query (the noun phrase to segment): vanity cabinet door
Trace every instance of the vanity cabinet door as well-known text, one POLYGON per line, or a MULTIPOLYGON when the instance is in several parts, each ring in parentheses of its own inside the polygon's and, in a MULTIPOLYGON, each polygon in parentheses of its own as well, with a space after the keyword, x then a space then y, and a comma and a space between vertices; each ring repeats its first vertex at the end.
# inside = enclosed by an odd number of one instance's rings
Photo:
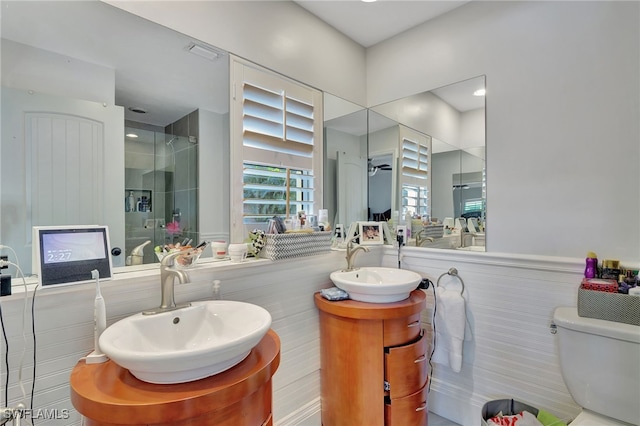
POLYGON ((402 398, 391 399, 389 403, 385 404, 385 426, 422 426, 427 425, 427 418, 428 414, 427 403, 427 386, 425 386, 413 394, 402 398))
POLYGON ((407 317, 383 320, 383 336, 384 346, 387 347, 402 345, 414 340, 420 335, 421 328, 420 317, 420 312, 407 317))
POLYGON ((385 379, 389 384, 389 395, 392 399, 405 397, 414 393, 426 385, 427 381, 428 371, 428 360, 426 339, 424 336, 420 336, 419 340, 411 344, 387 349, 388 353, 385 353, 385 379))

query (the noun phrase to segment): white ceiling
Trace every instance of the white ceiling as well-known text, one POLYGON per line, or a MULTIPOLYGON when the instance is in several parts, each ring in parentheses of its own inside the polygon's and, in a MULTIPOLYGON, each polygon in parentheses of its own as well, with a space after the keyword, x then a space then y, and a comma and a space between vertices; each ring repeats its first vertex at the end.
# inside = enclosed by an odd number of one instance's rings
POLYGON ((348 37, 365 47, 369 47, 456 8, 466 4, 469 0, 458 1, 454 0, 441 1, 433 0, 383 0, 372 2, 364 2, 360 0, 293 0, 298 4, 348 37))
MULTIPOLYGON (((150 112, 143 118, 126 111, 126 118, 157 125, 166 125, 201 105, 216 112, 226 105, 210 105, 213 92, 220 91, 228 78, 225 74, 221 82, 212 82, 205 88, 200 84, 187 86, 186 82, 211 81, 211 76, 221 72, 211 69, 220 67, 225 61, 210 62, 186 52, 186 46, 195 40, 100 2, 37 2, 25 1, 3 2, 2 36, 15 41, 112 68, 116 70, 116 104, 128 107, 142 107, 150 112), (162 41, 162 43, 147 44, 147 40, 162 41)), ((462 5, 469 1, 414 1, 382 0, 375 3, 365 3, 358 0, 324 1, 296 0, 299 5, 364 46, 369 46, 462 5)), ((436 93, 461 112, 479 107, 452 100, 458 95, 449 86, 436 93)))
MULTIPOLYGON (((125 107, 125 119, 158 126, 166 126, 198 108, 221 113, 228 112, 228 97, 212 95, 216 93, 228 93, 228 66, 225 60, 212 61, 190 53, 187 48, 197 40, 99 1, 2 1, 1 28, 2 38, 68 56, 70 61, 77 59, 115 70, 116 104, 125 107), (143 115, 130 112, 127 107, 139 107, 149 112, 143 115)), ((8 77, 3 73, 3 85, 8 77)), ((2 63, 3 69, 11 64, 2 63)))
MULTIPOLYGON (((436 0, 381 0, 373 2, 364 2, 360 0, 292 0, 299 5, 343 34, 365 47, 369 47, 466 4, 472 0, 448 0, 444 1, 436 0)), ((440 88, 430 91, 461 112, 484 107, 484 98, 472 95, 477 88, 477 82, 469 80, 440 88)))

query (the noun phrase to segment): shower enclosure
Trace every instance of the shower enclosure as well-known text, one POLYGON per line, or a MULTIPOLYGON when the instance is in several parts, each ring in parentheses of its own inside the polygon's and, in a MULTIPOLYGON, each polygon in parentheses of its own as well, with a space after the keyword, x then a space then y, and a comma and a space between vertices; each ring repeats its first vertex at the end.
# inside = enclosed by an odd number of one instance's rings
MULTIPOLYGON (((181 136, 152 129, 148 125, 138 129, 129 125, 125 127, 125 185, 123 197, 123 207, 125 214, 125 246, 126 256, 130 256, 133 249, 148 241, 152 241, 144 247, 143 264, 158 262, 153 247, 190 241, 198 244, 198 226, 197 209, 198 187, 197 181, 198 175, 197 165, 198 149, 197 136, 181 136)), ((136 264, 135 258, 129 258, 129 264, 136 264)))

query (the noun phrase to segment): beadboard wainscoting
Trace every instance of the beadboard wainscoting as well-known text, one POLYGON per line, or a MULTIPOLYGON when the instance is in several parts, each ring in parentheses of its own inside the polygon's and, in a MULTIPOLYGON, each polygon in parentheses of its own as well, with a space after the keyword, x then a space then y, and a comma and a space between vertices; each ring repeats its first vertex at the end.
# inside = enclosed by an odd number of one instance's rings
MULTIPOLYGON (((556 306, 576 306, 577 292, 584 268, 584 260, 546 257, 406 248, 402 248, 401 268, 416 271, 436 284, 439 277, 454 266, 464 282, 468 324, 472 337, 463 344, 463 364, 460 372, 456 373, 447 366, 433 364, 432 383, 429 398, 429 410, 462 425, 480 424, 482 406, 488 401, 496 399, 513 398, 550 412, 563 419, 572 419, 578 414, 579 408, 570 396, 561 376, 558 356, 557 337, 549 332, 554 310, 556 306)), ((433 313, 433 288, 424 290, 427 295, 427 308, 423 318, 429 329, 433 313)), ((398 266, 397 251, 389 249, 383 257, 383 265, 398 266)), ((454 278, 445 274, 439 283, 448 288, 461 289, 461 284, 454 278)))
MULTIPOLYGON (((329 273, 346 265, 343 252, 330 252, 313 256, 281 261, 251 260, 241 265, 220 262, 198 265, 188 271, 192 282, 175 286, 176 302, 182 302, 210 298, 212 294, 212 280, 220 279, 223 299, 251 302, 266 308, 272 315, 272 327, 281 338, 281 363, 273 379, 273 408, 275 423, 281 425, 314 424, 320 413, 319 335, 318 314, 313 301, 313 294, 323 288, 330 287, 329 273)), ((36 354, 37 352, 34 410, 42 410, 41 417, 36 420, 36 424, 66 426, 81 424, 81 416, 74 410, 70 400, 69 376, 77 361, 93 349, 93 302, 96 285, 89 283, 63 287, 37 289, 35 302, 36 354)), ((5 328, 8 336, 10 381, 9 392, 9 406, 13 407, 23 400, 18 378, 23 349, 26 345, 22 374, 23 386, 27 395, 27 407, 31 391, 33 367, 33 347, 31 313, 32 291, 26 299, 14 287, 14 294, 0 299, 5 328), (24 313, 25 336, 21 333, 24 313)), ((160 305, 160 272, 156 269, 115 274, 114 279, 102 281, 101 287, 107 310, 108 325, 124 317, 160 305)), ((380 263, 382 249, 377 249, 357 259, 359 265, 375 265, 380 263)), ((2 358, 1 379, 4 385, 7 371, 2 358)), ((4 341, 0 338, 3 359, 6 349, 4 341)), ((1 390, 3 403, 5 389, 1 390)))
MULTIPOLYGON (((462 372, 457 373, 435 363, 429 403, 430 410, 461 425, 478 424, 482 405, 490 399, 514 398, 549 411, 565 419, 573 418, 579 410, 568 393, 560 373, 557 355, 557 338, 548 331, 555 306, 575 306, 578 286, 583 270, 582 260, 410 248, 402 248, 401 267, 418 272, 435 282, 441 274, 455 266, 466 284, 465 293, 473 339, 465 343, 462 372)), ((190 270, 191 283, 175 285, 176 300, 180 302, 209 298, 212 293, 211 280, 220 279, 223 298, 254 303, 268 309, 273 319, 272 327, 280 336, 282 347, 280 366, 273 380, 273 408, 275 424, 285 426, 320 426, 320 376, 318 312, 313 303, 313 292, 331 286, 328 273, 345 266, 344 252, 332 252, 304 258, 276 261, 260 259, 238 265, 222 262, 199 265, 190 270)), ((62 414, 69 409, 70 419, 37 419, 39 425, 80 425, 80 417, 70 404, 68 378, 78 360, 92 350, 94 285, 90 283, 50 289, 38 289, 35 304, 37 362, 34 409, 49 410, 62 414)), ((31 292, 25 308, 22 297, 14 287, 14 295, 1 298, 0 303, 9 340, 10 407, 22 400, 18 377, 23 345, 22 318, 25 311, 26 347, 22 376, 25 393, 30 394, 33 362, 33 345, 31 335, 31 292)), ((101 283, 109 323, 159 304, 160 287, 158 271, 142 270, 115 275, 115 279, 101 283)), ((390 247, 376 247, 369 253, 360 253, 355 261, 357 266, 383 265, 393 267, 398 265, 398 251, 390 247)), ((429 323, 434 299, 429 288, 425 318, 429 323)), ((2 364, 2 379, 4 383, 7 368, 2 364)))

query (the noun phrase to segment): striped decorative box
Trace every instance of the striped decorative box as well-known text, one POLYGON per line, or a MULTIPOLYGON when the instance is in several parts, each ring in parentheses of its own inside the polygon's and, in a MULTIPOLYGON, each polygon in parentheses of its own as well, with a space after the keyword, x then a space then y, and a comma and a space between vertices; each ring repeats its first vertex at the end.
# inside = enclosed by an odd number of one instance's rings
POLYGON ((328 231, 325 232, 300 233, 266 234, 266 243, 262 250, 258 254, 259 257, 275 260, 307 256, 330 251, 332 232, 328 231))
POLYGON ((422 237, 443 238, 444 226, 444 225, 431 225, 423 227, 424 231, 422 234, 422 237))
POLYGON ((605 291, 591 290, 580 287, 578 294, 578 300, 577 304, 579 316, 599 319, 623 323, 640 326, 640 297, 617 293, 613 293, 605 291))

